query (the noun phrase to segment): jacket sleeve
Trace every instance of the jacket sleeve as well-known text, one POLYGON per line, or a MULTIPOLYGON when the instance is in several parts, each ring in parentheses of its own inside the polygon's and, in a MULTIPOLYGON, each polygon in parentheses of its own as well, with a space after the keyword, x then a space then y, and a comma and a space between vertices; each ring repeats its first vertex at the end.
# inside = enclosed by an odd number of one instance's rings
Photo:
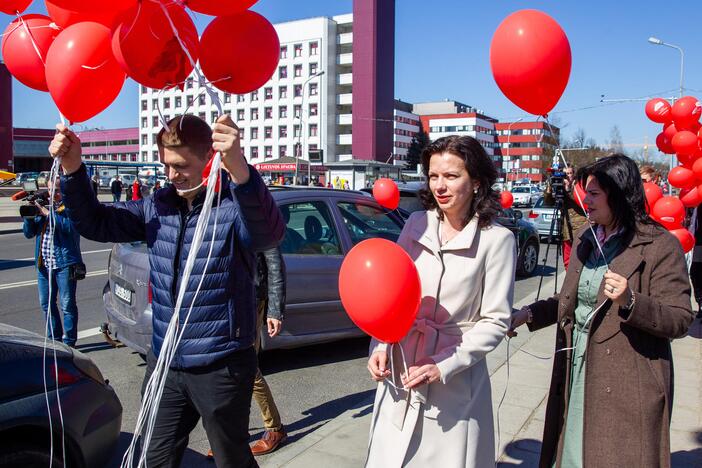
POLYGON ((263 256, 267 267, 267 281, 268 289, 267 294, 268 298, 267 317, 272 319, 283 320, 285 311, 286 291, 286 276, 284 260, 279 247, 273 248, 262 251, 263 256))
POLYGON ((558 313, 559 295, 556 295, 550 298, 538 301, 528 306, 532 312, 532 323, 527 323, 528 329, 533 332, 554 324, 558 321, 558 313))
POLYGON ((40 234, 42 228, 44 217, 40 216, 36 216, 32 218, 24 218, 23 223, 23 233, 26 238, 30 239, 40 234))
POLYGON ((502 341, 510 326, 514 292, 514 277, 516 266, 516 244, 514 236, 510 231, 505 229, 499 239, 496 232, 490 234, 492 244, 485 261, 485 272, 480 310, 480 319, 468 330, 464 332, 460 343, 441 350, 432 357, 440 371, 442 383, 446 383, 456 374, 480 361, 502 341))
POLYGON ((143 200, 120 203, 115 203, 110 206, 99 203, 96 195, 92 190, 84 163, 80 169, 71 174, 61 176, 61 190, 64 203, 68 210, 69 216, 76 230, 85 238, 99 242, 129 242, 144 241, 146 232, 143 200))
POLYGON ((248 248, 258 251, 269 249, 279 245, 285 235, 285 224, 281 214, 270 192, 256 169, 249 165, 250 177, 246 183, 238 185, 230 183, 235 202, 238 206, 237 223, 237 232, 239 240, 248 248))
POLYGON ((635 292, 635 304, 633 308, 628 314, 621 309, 625 319, 624 323, 656 336, 670 339, 679 338, 685 335, 694 318, 694 314, 691 308, 690 296, 691 290, 683 252, 677 240, 670 234, 666 232, 655 241, 655 257, 652 261, 650 284, 650 295, 645 295, 635 292))

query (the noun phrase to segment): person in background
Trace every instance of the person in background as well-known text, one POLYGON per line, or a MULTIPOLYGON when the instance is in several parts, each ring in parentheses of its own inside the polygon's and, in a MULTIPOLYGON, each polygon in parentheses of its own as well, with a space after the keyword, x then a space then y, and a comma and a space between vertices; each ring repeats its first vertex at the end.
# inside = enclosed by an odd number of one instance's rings
POLYGON ((655 183, 657 185, 661 186, 661 177, 659 173, 655 169, 655 168, 649 165, 644 165, 639 170, 641 178, 644 183, 649 182, 655 183))
POLYGON ((135 201, 143 198, 142 190, 142 186, 141 182, 138 177, 137 177, 132 185, 132 195, 131 200, 135 201))
MULTIPOLYGON (((54 204, 54 243, 53 256, 50 247, 49 224, 50 208, 35 204, 39 214, 32 218, 24 218, 23 227, 23 235, 29 239, 36 237, 35 248, 35 258, 40 304, 45 317, 50 313, 50 319, 46 333, 55 340, 62 341, 68 346, 75 347, 78 333, 78 312, 76 296, 77 280, 82 277, 80 271, 85 272, 80 249, 80 235, 69 218, 61 199, 61 194, 57 189, 54 204), (51 295, 49 298, 49 276, 51 276, 51 295)), ((53 181, 47 181, 49 191, 60 183, 60 178, 53 181)))
POLYGON ((156 180, 153 187, 152 188, 152 194, 156 193, 158 190, 162 188, 159 180, 156 180))
POLYGON ((690 305, 690 287, 682 248, 673 235, 649 217, 646 211, 643 185, 635 161, 623 155, 616 154, 600 159, 578 172, 578 180, 586 191, 585 201, 593 228, 583 228, 576 236, 571 264, 559 294, 524 307, 512 316, 513 330, 526 322, 531 332, 556 323, 556 350, 546 413, 540 464, 541 468, 634 467, 671 467, 670 426, 673 395, 673 373, 671 340, 685 335, 694 317, 690 305))
POLYGON ((99 179, 97 174, 96 174, 92 176, 91 181, 91 185, 95 194, 98 195, 99 187, 99 179))
POLYGON ((118 176, 117 174, 111 184, 110 189, 113 196, 113 202, 119 202, 121 198, 121 195, 123 187, 119 174, 118 176))
POLYGON ((690 218, 690 224, 688 227, 689 232, 695 237, 695 244, 693 249, 689 273, 693 291, 694 297, 698 307, 697 318, 702 320, 702 219, 700 219, 699 205, 693 209, 690 218))

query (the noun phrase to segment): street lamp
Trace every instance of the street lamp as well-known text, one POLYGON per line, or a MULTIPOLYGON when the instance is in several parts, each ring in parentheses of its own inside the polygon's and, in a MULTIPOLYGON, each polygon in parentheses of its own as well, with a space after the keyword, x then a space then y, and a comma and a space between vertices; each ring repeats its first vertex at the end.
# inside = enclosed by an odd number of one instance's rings
POLYGON ((673 44, 667 43, 658 38, 652 36, 648 38, 648 42, 654 45, 659 45, 668 47, 673 48, 679 51, 681 60, 680 65, 680 97, 683 97, 684 91, 683 83, 684 71, 684 53, 681 47, 673 44))
MULTIPOLYGON (((300 153, 302 153, 303 149, 301 145, 301 141, 302 133, 304 132, 302 114, 303 116, 305 105, 305 91, 308 83, 313 79, 323 75, 326 72, 323 70, 311 76, 306 80, 304 82, 302 86, 302 92, 301 109, 299 118, 300 124, 300 132, 298 135, 298 140, 297 144, 300 148, 300 153)), ((298 183, 299 161, 299 156, 297 150, 295 148, 295 174, 294 185, 298 183)), ((308 184, 311 177, 311 163, 308 157, 308 184)))

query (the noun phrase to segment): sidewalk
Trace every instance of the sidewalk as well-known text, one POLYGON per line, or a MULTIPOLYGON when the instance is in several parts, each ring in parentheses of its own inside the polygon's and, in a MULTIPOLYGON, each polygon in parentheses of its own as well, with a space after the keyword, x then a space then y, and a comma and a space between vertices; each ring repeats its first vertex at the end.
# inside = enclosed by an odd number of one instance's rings
MULTIPOLYGON (((499 438, 499 467, 538 467, 546 401, 551 374, 552 360, 533 357, 525 352, 541 357, 552 356, 556 334, 552 326, 534 333, 529 333, 526 329, 509 342, 509 383, 504 401, 499 409, 499 437, 497 431, 498 416, 497 410, 507 383, 508 369, 506 359, 508 342, 504 342, 493 352, 488 355, 488 364, 491 375, 493 404, 496 426, 496 445, 499 438)), ((362 467, 365 461, 373 400, 371 396, 363 404, 344 413, 295 443, 282 448, 265 459, 261 466, 265 468, 304 468, 315 466, 341 468, 362 467)), ((689 336, 672 342, 675 371, 675 392, 671 436, 672 467, 702 467, 702 326, 697 319, 690 330, 689 336)), ((515 309, 531 302, 534 297, 529 297, 515 305, 515 309)))

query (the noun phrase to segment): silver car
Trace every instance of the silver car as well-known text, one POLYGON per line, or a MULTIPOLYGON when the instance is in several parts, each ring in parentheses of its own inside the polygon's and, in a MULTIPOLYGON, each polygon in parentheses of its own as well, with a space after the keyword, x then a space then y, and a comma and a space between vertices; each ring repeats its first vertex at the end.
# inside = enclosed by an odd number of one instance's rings
POLYGON ((541 195, 542 192, 537 186, 525 185, 522 186, 516 186, 512 188, 511 193, 514 199, 513 204, 514 207, 532 207, 541 195))
MULTIPOLYGON (((338 289, 338 273, 345 255, 356 244, 365 239, 379 237, 394 241, 398 238, 404 223, 402 218, 381 208, 374 200, 358 192, 318 188, 271 187, 271 191, 286 221, 286 235, 281 245, 287 273, 286 313, 283 330, 280 335, 270 339, 265 331, 262 335, 262 349, 288 348, 363 335, 346 314, 341 304, 338 289)), ((116 244, 111 252, 108 269, 110 276, 102 294, 108 322, 102 327, 107 336, 115 338, 141 354, 146 354, 151 343, 152 321, 148 258, 145 243, 116 244)))
POLYGON ((533 223, 537 230, 540 238, 544 238, 550 235, 555 239, 558 238, 558 228, 560 224, 561 214, 559 210, 555 210, 553 206, 544 206, 543 196, 536 201, 534 206, 529 213, 529 218, 533 223), (555 216, 555 223, 553 220, 555 216))

